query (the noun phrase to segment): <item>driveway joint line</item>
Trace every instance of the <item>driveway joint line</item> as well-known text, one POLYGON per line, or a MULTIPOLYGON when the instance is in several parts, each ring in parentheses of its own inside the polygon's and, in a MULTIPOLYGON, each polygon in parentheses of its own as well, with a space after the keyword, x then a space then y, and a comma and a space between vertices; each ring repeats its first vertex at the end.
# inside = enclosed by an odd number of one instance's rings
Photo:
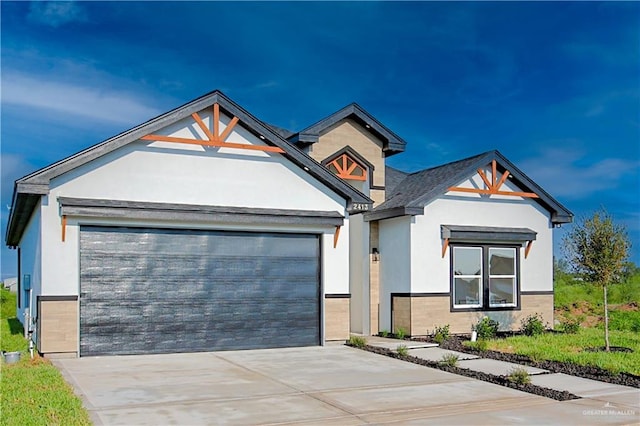
POLYGON ((217 357, 223 359, 231 364, 244 369, 253 373, 257 374, 270 380, 295 390, 301 394, 309 397, 323 403, 338 409, 348 414, 357 417, 359 416, 355 413, 351 412, 342 407, 341 407, 317 397, 311 393, 298 388, 292 385, 273 378, 259 371, 254 370, 245 366, 224 358, 220 355, 215 354, 217 357))

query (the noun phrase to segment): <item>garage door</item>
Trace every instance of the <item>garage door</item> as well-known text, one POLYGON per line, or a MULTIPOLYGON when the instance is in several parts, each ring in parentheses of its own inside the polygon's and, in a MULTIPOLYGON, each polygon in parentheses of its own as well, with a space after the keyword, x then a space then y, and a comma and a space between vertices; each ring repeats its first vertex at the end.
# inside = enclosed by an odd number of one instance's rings
POLYGON ((94 355, 187 352, 319 345, 320 341, 319 239, 317 235, 297 234, 224 232, 82 226, 80 237, 80 356, 94 355))

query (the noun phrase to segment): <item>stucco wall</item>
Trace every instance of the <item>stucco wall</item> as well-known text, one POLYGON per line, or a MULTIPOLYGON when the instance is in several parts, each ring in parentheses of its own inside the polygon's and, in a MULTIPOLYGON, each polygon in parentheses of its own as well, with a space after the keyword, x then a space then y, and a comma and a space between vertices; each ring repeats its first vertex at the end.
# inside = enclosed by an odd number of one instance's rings
POLYGON ((361 214, 350 217, 350 239, 349 262, 350 290, 351 294, 350 331, 354 333, 368 333, 369 325, 368 307, 370 302, 369 299, 369 271, 368 264, 369 222, 364 222, 361 214))
MULTIPOLYGON (((334 227, 272 226, 266 227, 258 223, 241 226, 216 222, 196 223, 181 221, 169 222, 69 217, 66 229, 66 242, 61 241, 61 219, 57 200, 58 196, 188 204, 288 209, 337 211, 344 215, 346 201, 279 154, 226 148, 215 149, 174 143, 137 141, 52 180, 50 195, 43 198, 42 217, 43 295, 77 295, 79 287, 79 224, 88 224, 176 227, 210 229, 267 230, 287 232, 309 232, 322 234, 322 269, 323 285, 325 293, 349 293, 348 275, 349 221, 345 220, 337 247, 333 247, 334 227)), ((202 132, 189 117, 157 134, 191 137, 202 132)), ((227 140, 232 142, 259 145, 264 143, 238 125, 227 140)), ((207 124, 211 114, 204 110, 201 114, 207 124)), ((225 124, 230 118, 222 116, 221 121, 225 124)))
POLYGON ((424 215, 416 216, 411 226, 412 292, 448 292, 450 288, 450 264, 449 247, 443 259, 440 225, 458 225, 529 228, 537 232, 537 238, 534 242, 527 259, 524 258, 524 249, 520 249, 521 291, 553 291, 553 245, 552 226, 549 219, 549 213, 533 200, 519 197, 482 197, 478 195, 449 192, 426 206, 424 215))
MULTIPOLYGON (((528 228, 538 233, 526 260, 524 245, 520 251, 520 292, 553 292, 553 231, 549 213, 531 198, 492 195, 491 197, 457 192, 449 192, 426 205, 424 215, 391 219, 380 221, 381 271, 380 330, 390 330, 391 308, 389 293, 450 293, 450 248, 442 255, 443 241, 441 237, 441 225, 454 225, 528 228)), ((481 312, 468 313, 450 312, 449 296, 437 297, 398 298, 395 327, 400 324, 414 334, 425 334, 427 328, 448 323, 458 332, 469 332, 473 317, 485 315, 481 312)), ((553 321, 553 295, 521 295, 521 311, 494 311, 490 315, 505 316, 502 324, 510 324, 506 328, 518 327, 521 316, 539 311, 551 325, 553 321)), ((465 187, 483 187, 479 177, 475 177, 458 185, 465 187)), ((522 191, 508 182, 500 189, 506 191, 522 191)))
POLYGON ((380 285, 379 291, 380 297, 380 321, 379 326, 380 330, 391 331, 391 292, 411 292, 411 261, 410 246, 411 242, 410 227, 412 218, 404 216, 379 222, 379 243, 380 259, 379 263, 380 285))
MULTIPOLYGON (((373 180, 372 185, 385 187, 385 161, 382 150, 383 143, 369 132, 353 120, 347 119, 336 124, 320 135, 319 141, 311 146, 309 153, 313 158, 320 162, 344 147, 349 146, 368 161, 374 166, 373 180)), ((379 202, 384 199, 384 194, 372 193, 373 198, 381 198, 381 200, 375 199, 373 201, 379 202)))
MULTIPOLYGON (((21 284, 19 289, 22 308, 17 311, 17 318, 22 322, 26 333, 27 329, 25 322, 25 311, 26 301, 25 284, 24 279, 26 274, 30 276, 31 289, 30 308, 32 317, 37 317, 37 300, 36 296, 39 294, 42 280, 41 254, 41 234, 40 230, 41 218, 41 209, 39 203, 36 206, 32 215, 20 241, 20 275, 19 279, 21 284)), ((34 338, 36 338, 36 331, 34 325, 34 338)))

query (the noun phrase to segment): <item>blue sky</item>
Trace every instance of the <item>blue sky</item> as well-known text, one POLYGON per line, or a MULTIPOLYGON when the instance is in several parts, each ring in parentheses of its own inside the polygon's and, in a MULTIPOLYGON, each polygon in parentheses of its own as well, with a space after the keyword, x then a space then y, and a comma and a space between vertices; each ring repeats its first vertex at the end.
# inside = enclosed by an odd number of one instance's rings
MULTIPOLYGON (((603 206, 627 227, 634 246, 632 260, 640 262, 640 2, 536 2, 532 3, 490 2, 457 3, 425 2, 332 2, 310 3, 264 2, 127 3, 123 2, 1 2, 1 189, 3 242, 14 180, 217 88, 262 120, 297 131, 355 101, 408 142, 406 153, 388 159, 389 165, 411 172, 496 148, 580 218, 603 206)), ((15 252, 2 248, 2 278, 15 274, 15 252)), ((566 226, 555 235, 560 241, 566 226)))

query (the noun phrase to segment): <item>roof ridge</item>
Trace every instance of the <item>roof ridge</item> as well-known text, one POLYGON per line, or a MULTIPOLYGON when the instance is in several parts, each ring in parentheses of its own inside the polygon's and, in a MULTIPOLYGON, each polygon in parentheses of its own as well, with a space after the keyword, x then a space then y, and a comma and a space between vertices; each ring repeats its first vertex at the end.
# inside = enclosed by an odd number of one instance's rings
POLYGON ((446 163, 431 167, 416 171, 408 174, 413 175, 427 171, 431 171, 436 169, 453 165, 459 163, 471 160, 478 158, 497 152, 496 150, 491 150, 475 155, 471 156, 461 159, 446 163))

